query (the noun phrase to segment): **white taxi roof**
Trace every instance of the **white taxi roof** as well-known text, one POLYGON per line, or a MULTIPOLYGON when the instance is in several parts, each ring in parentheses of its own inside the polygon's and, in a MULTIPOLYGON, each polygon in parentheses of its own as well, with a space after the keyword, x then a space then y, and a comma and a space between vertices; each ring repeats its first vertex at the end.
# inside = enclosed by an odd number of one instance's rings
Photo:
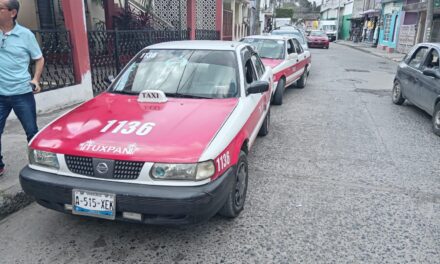
POLYGON ((232 41, 208 40, 188 40, 186 41, 179 41, 165 42, 152 45, 147 47, 147 49, 179 49, 200 50, 228 50, 233 51, 240 47, 244 45, 244 43, 232 41))
POLYGON ((250 36, 246 36, 245 38, 258 39, 264 39, 281 40, 285 40, 289 39, 289 37, 282 35, 254 35, 250 36))

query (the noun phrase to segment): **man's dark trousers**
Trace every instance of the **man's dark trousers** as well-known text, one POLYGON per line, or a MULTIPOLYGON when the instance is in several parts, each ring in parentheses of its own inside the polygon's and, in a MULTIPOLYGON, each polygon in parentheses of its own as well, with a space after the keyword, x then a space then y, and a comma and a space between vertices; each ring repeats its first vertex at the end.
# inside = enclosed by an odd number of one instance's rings
POLYGON ((1 136, 4 130, 6 120, 12 109, 20 121, 25 131, 27 138, 28 143, 38 131, 38 128, 36 122, 36 108, 35 99, 32 92, 24 94, 9 96, 4 96, 0 95, 0 168, 2 168, 6 165, 3 162, 3 157, 1 154, 1 136))

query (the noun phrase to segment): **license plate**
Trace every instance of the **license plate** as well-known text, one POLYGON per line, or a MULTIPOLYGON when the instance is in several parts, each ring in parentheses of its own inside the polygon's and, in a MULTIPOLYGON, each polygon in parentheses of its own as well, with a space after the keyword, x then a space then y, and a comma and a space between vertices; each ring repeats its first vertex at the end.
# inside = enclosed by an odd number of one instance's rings
POLYGON ((72 192, 72 213, 78 215, 83 215, 114 220, 115 218, 115 213, 116 203, 115 194, 106 193, 91 191, 74 189, 72 192))

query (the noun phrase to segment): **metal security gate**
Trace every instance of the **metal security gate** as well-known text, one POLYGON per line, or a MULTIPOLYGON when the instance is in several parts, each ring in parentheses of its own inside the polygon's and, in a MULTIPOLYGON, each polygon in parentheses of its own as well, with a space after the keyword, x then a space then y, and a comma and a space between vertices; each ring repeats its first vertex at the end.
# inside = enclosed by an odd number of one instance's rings
POLYGON ((196 40, 220 40, 220 31, 211 30, 197 29, 195 32, 195 36, 196 40))
POLYGON ((107 87, 104 82, 104 78, 110 75, 116 76, 135 54, 145 47, 154 44, 162 42, 182 40, 188 40, 190 29, 186 30, 118 30, 88 31, 88 39, 92 77, 93 90, 95 95, 104 91, 107 87))
MULTIPOLYGON (((45 60, 43 72, 41 76, 40 83, 43 91, 47 91, 64 87, 70 86, 75 84, 74 71, 71 42, 69 32, 65 30, 33 30, 33 31, 40 46, 43 56, 45 60)), ((34 72, 35 62, 32 62, 29 69, 33 77, 34 72)))

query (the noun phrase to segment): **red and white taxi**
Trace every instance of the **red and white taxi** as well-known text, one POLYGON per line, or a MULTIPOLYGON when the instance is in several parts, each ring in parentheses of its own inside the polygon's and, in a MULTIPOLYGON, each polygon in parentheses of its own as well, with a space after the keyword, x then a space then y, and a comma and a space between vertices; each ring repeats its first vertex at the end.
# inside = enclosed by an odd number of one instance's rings
POLYGON ((272 83, 272 72, 270 67, 265 67, 250 46, 239 42, 201 41, 182 41, 165 43, 149 46, 138 53, 112 83, 106 92, 70 111, 41 130, 29 144, 29 164, 20 173, 20 181, 24 191, 35 198, 38 203, 48 208, 64 212, 101 218, 134 221, 146 223, 176 224, 196 222, 209 218, 218 212, 225 217, 235 217, 243 210, 247 190, 248 172, 247 155, 257 136, 268 134, 270 115, 269 109, 272 83))
POLYGON ((257 51, 264 64, 272 68, 274 76, 274 86, 272 103, 276 105, 281 105, 283 101, 283 95, 285 88, 295 83, 298 88, 303 88, 305 87, 311 66, 311 56, 309 51, 304 51, 297 39, 284 36, 274 35, 268 36, 264 35, 263 35, 245 37, 242 41, 253 46, 257 51))

